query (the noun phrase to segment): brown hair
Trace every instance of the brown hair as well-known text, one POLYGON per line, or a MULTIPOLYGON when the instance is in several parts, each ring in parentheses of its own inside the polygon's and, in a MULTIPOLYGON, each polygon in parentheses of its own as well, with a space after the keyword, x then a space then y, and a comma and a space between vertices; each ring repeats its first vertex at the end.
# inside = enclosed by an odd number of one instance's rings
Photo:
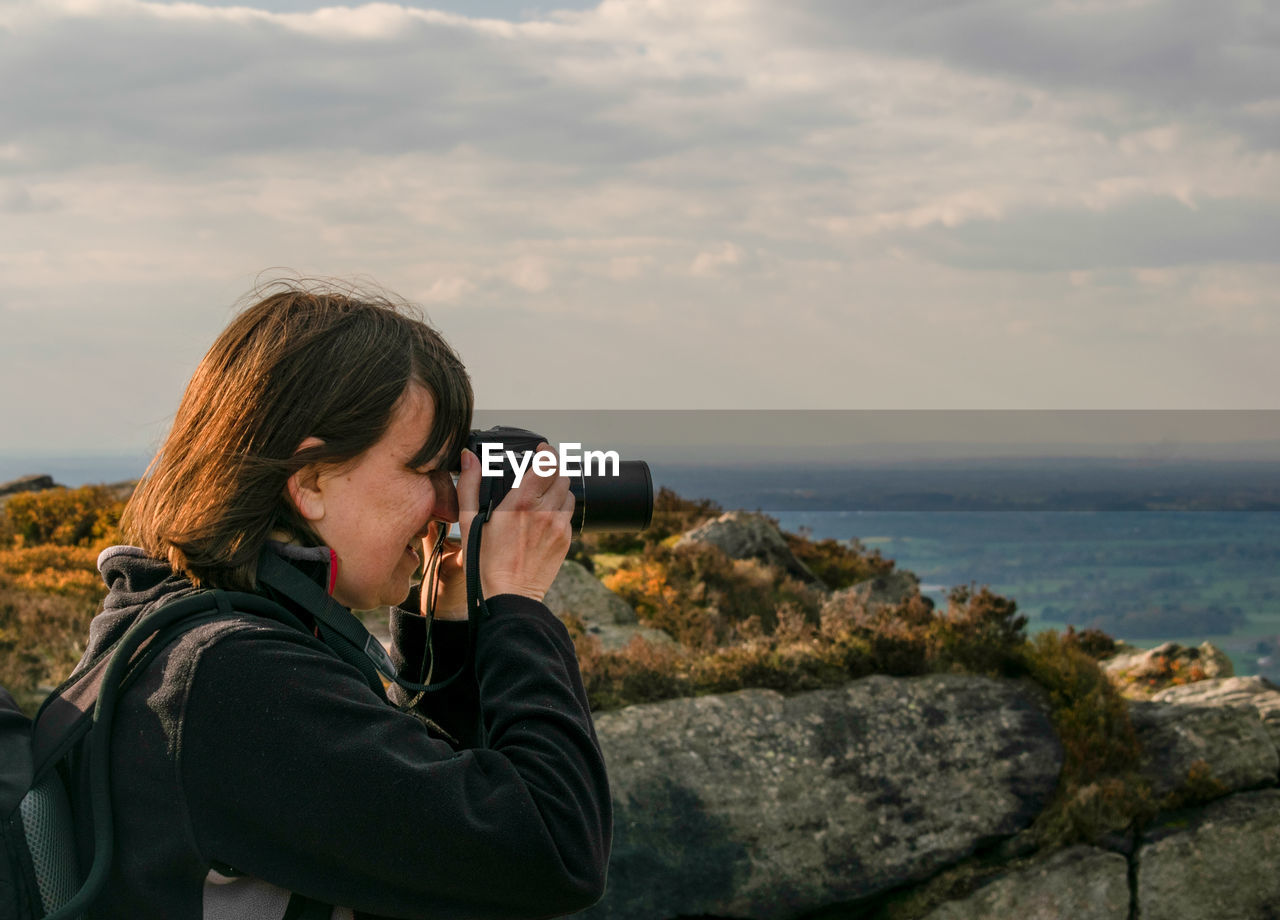
POLYGON ((465 443, 471 422, 473 395, 468 375, 456 354, 415 308, 384 295, 280 280, 255 293, 259 299, 234 319, 202 360, 186 390, 168 436, 127 507, 122 524, 126 537, 202 585, 239 589, 254 588, 258 555, 273 529, 282 529, 307 543, 319 542, 286 495, 287 478, 309 463, 344 463, 355 459, 381 437, 410 381, 423 386, 434 398, 435 422, 410 466, 425 465, 443 451, 452 459, 465 443), (310 435, 325 443, 299 452, 299 444, 310 435))

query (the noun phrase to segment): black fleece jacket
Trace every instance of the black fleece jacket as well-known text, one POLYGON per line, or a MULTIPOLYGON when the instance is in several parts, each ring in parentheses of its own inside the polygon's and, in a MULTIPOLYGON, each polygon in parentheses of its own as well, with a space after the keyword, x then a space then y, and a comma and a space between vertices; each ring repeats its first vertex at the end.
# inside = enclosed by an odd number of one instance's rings
MULTIPOLYGON (((421 718, 386 704, 358 673, 309 632, 247 614, 197 627, 167 648, 120 698, 110 764, 118 855, 94 920, 280 918, 292 891, 338 906, 333 918, 537 918, 575 912, 602 895, 611 835, 610 800, 605 771, 567 630, 542 604, 508 594, 488 600, 490 615, 478 625, 474 649, 468 648, 466 623, 439 621, 434 624, 435 680, 464 668, 464 675, 444 692, 425 696, 418 711, 458 740, 446 742, 421 718)), ((105 550, 98 564, 111 592, 92 625, 85 663, 120 636, 142 611, 165 597, 192 591, 190 583, 134 547, 105 550)), ((394 608, 391 613, 392 655, 403 677, 418 680, 425 635, 425 619, 394 608)), ((292 610, 310 627, 308 612, 292 610)))

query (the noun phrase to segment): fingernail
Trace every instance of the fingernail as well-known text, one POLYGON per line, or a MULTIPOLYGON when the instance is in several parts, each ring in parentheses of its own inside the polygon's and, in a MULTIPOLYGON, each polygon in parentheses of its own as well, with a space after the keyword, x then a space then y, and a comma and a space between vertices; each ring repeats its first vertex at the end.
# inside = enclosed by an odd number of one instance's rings
POLYGON ((464 472, 470 470, 474 465, 476 461, 475 455, 468 449, 464 448, 461 455, 461 468, 464 472))

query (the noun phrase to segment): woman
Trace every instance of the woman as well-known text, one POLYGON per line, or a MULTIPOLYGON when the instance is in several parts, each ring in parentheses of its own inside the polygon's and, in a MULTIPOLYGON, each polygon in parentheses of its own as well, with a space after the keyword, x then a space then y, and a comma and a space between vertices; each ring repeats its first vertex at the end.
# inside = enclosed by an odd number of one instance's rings
POLYGON ((235 319, 204 357, 185 394, 168 437, 125 513, 124 532, 137 546, 108 548, 98 562, 111 593, 92 627, 86 663, 115 641, 143 612, 204 587, 254 592, 283 604, 297 623, 241 613, 200 626, 165 648, 121 698, 110 762, 118 855, 94 918, 280 918, 321 902, 332 917, 543 917, 583 910, 602 895, 611 829, 607 781, 569 636, 541 602, 568 548, 573 500, 564 477, 537 477, 510 493, 484 526, 478 570, 488 614, 469 625, 461 551, 444 551, 432 582, 419 592, 412 585, 448 523, 459 521, 465 542, 477 510, 480 464, 464 450, 456 493, 448 470, 469 431, 472 402, 470 383, 458 358, 435 331, 386 299, 281 285, 235 319), (439 693, 383 695, 380 682, 333 650, 318 615, 333 602, 359 611, 391 604, 392 659, 409 682, 458 677, 439 693))

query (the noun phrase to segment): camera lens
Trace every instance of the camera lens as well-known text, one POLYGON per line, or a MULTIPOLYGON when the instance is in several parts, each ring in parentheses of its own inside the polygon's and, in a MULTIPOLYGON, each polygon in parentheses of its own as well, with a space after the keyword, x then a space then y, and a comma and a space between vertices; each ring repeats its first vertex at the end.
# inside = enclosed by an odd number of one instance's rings
POLYGON ((651 473, 647 462, 639 460, 619 461, 617 476, 596 474, 573 477, 570 488, 575 497, 573 528, 575 532, 631 532, 643 530, 649 526, 652 518, 654 496, 651 473))
MULTIPOLYGON (((648 527, 652 519, 654 494, 651 473, 647 462, 639 460, 617 461, 616 470, 585 463, 580 474, 570 476, 570 488, 576 499, 572 525, 575 532, 636 532, 648 527)), ((471 431, 467 446, 477 457, 484 458, 485 446, 496 447, 501 458, 509 451, 518 454, 535 450, 545 439, 542 435, 525 429, 497 425, 488 429, 471 431)), ((482 505, 495 506, 514 485, 514 474, 509 460, 504 460, 498 474, 485 479, 482 489, 482 505)))

